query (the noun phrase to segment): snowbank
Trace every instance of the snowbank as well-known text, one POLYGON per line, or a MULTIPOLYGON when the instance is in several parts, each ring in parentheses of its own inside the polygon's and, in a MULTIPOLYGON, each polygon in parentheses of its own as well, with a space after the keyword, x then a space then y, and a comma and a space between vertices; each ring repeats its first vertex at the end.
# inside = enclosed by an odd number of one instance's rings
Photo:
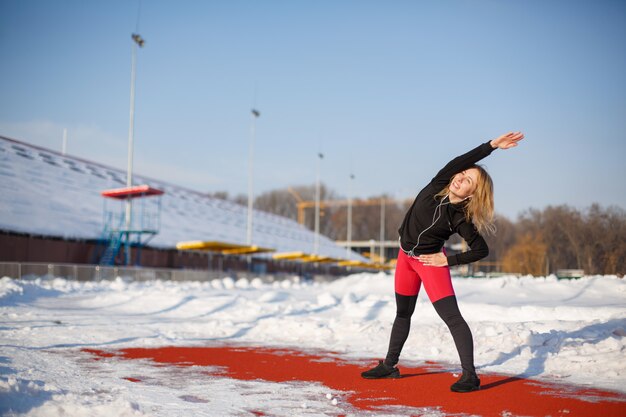
MULTIPOLYGON (((296 280, 264 284, 260 279, 235 281, 229 278, 208 282, 129 282, 119 279, 112 281, 80 282, 57 279, 14 280, 7 277, 0 279, 0 338, 2 349, 0 360, 0 414, 55 415, 176 415, 176 403, 184 402, 188 414, 193 394, 185 398, 171 397, 172 407, 164 405, 163 396, 171 396, 166 386, 155 385, 154 392, 136 392, 132 382, 121 384, 119 379, 133 373, 128 369, 91 363, 79 349, 175 345, 204 345, 214 343, 234 343, 330 350, 353 360, 384 357, 395 312, 392 275, 379 273, 354 275, 328 283, 309 283, 296 280)), ((626 363, 623 359, 626 342, 626 281, 613 276, 591 276, 576 280, 558 280, 553 276, 541 278, 507 276, 494 279, 454 279, 461 309, 474 334, 476 363, 479 371, 500 372, 563 381, 625 392, 626 363)), ((421 294, 413 318, 412 331, 399 364, 429 360, 458 364, 458 358, 449 332, 434 311, 425 294, 421 294)), ((226 396, 225 402, 237 402, 238 395, 227 388, 233 381, 218 379, 199 383, 226 396)), ((323 387, 309 387, 309 405, 325 394, 323 387)), ((268 400, 261 394, 269 389, 252 384, 245 389, 259 390, 258 401, 268 400)), ((159 372, 146 365, 142 373, 159 372)), ((236 415, 224 408, 221 415, 236 415)), ((327 405, 321 399, 317 411, 327 405)), ((289 407, 302 407, 300 402, 289 407)))

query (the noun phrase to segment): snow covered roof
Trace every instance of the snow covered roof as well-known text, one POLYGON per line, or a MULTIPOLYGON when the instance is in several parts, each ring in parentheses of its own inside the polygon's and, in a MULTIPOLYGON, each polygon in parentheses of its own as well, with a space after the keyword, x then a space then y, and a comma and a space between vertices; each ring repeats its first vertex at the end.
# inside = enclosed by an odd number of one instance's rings
MULTIPOLYGON (((91 239, 100 238, 103 231, 103 190, 126 186, 126 173, 118 169, 67 155, 0 136, 0 230, 70 238, 91 239)), ((162 196, 161 231, 150 242, 150 247, 175 248, 177 242, 194 240, 245 243, 247 227, 247 208, 241 205, 207 196, 195 191, 135 174, 134 184, 143 184, 165 192, 162 196)), ((314 243, 314 233, 293 220, 254 209, 253 244, 274 249, 278 252, 302 251, 312 253, 314 243)), ((320 236, 319 255, 340 258, 345 258, 345 250, 327 237, 320 236)), ((351 259, 364 259, 354 253, 351 259)))

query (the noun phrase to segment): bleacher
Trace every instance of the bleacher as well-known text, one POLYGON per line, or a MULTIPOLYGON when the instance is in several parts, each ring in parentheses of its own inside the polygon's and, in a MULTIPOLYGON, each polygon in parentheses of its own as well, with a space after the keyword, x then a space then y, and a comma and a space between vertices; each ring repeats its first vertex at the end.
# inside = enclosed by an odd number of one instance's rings
MULTIPOLYGON (((49 236, 70 239, 100 239, 103 229, 103 197, 99 194, 102 190, 123 187, 126 183, 125 171, 0 136, 0 231, 49 236)), ((199 192, 158 180, 134 174, 134 184, 146 184, 165 192, 161 201, 161 230, 150 242, 150 247, 173 250, 180 241, 221 241, 236 243, 246 243, 247 207, 231 202, 210 197, 199 192)), ((280 252, 300 252, 313 253, 314 233, 293 220, 255 209, 253 217, 253 244, 280 252)), ((326 237, 320 236, 318 255, 335 258, 345 258, 345 250, 326 237)), ((358 255, 354 254, 352 259, 365 260, 358 255)))

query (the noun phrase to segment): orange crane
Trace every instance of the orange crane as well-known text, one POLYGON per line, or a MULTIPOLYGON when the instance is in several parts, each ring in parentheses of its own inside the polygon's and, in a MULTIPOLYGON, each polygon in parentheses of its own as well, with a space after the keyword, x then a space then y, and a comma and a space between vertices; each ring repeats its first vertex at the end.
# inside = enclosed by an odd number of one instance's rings
MULTIPOLYGON (((288 190, 292 196, 297 200, 296 204, 298 212, 297 217, 298 224, 304 224, 305 214, 305 209, 315 207, 315 200, 304 200, 296 191, 289 187, 288 190)), ((354 206, 380 206, 384 203, 386 205, 390 203, 412 201, 410 200, 400 200, 385 198, 384 199, 378 198, 363 200, 352 200, 351 203, 354 206)), ((348 206, 351 202, 348 200, 322 200, 320 203, 320 208, 331 207, 337 207, 348 206)))

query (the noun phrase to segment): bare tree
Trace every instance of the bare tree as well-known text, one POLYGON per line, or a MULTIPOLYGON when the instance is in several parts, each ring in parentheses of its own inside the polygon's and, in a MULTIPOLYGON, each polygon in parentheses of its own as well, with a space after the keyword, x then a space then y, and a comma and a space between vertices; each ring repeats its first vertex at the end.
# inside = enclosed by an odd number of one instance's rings
POLYGON ((624 239, 626 235, 626 212, 616 207, 611 207, 603 210, 599 205, 593 204, 585 214, 585 244, 582 251, 582 265, 587 272, 597 274, 624 274, 626 270, 626 243, 624 239))
POLYGON ((488 235, 484 237, 489 247, 489 254, 486 260, 491 261, 495 261, 500 260, 508 248, 514 244, 517 234, 516 225, 505 217, 500 215, 496 215, 495 220, 496 231, 495 235, 488 235))
POLYGON ((626 233, 626 214, 624 210, 616 207, 605 209, 596 204, 582 212, 566 205, 556 206, 549 206, 542 210, 530 209, 522 214, 515 225, 515 233, 517 237, 511 247, 518 243, 528 232, 532 235, 541 235, 547 250, 546 256, 550 271, 554 272, 559 269, 581 269, 590 274, 616 274, 623 275, 626 271, 626 244, 624 240, 626 233))
POLYGON ((530 274, 536 276, 545 274, 546 270, 546 264, 547 246, 543 240, 543 235, 539 232, 525 232, 506 252, 502 258, 502 266, 504 271, 509 272, 515 272, 523 274, 530 274))
MULTIPOLYGON (((309 186, 298 186, 290 187, 291 191, 287 189, 272 190, 258 195, 255 199, 255 208, 261 210, 287 217, 296 220, 298 211, 297 206, 299 197, 304 201, 315 201, 315 185, 309 186)), ((332 228, 329 224, 328 216, 330 208, 322 208, 320 214, 320 233, 325 234, 332 228)), ((337 199, 336 193, 328 188, 324 184, 320 184, 320 201, 337 199)), ((314 208, 305 209, 304 216, 305 226, 314 229, 314 208)))
POLYGON ((237 204, 243 205, 247 205, 247 196, 243 194, 239 194, 231 197, 227 191, 216 191, 214 192, 206 193, 206 196, 227 201, 233 202, 237 204))
POLYGON ((288 190, 283 189, 281 190, 273 190, 262 194, 256 197, 255 202, 255 208, 261 210, 269 212, 295 220, 297 217, 297 210, 296 201, 293 195, 290 194, 288 190))
POLYGON ((229 193, 226 191, 218 191, 214 192, 207 193, 205 194, 209 197, 218 199, 223 200, 229 200, 229 193))

